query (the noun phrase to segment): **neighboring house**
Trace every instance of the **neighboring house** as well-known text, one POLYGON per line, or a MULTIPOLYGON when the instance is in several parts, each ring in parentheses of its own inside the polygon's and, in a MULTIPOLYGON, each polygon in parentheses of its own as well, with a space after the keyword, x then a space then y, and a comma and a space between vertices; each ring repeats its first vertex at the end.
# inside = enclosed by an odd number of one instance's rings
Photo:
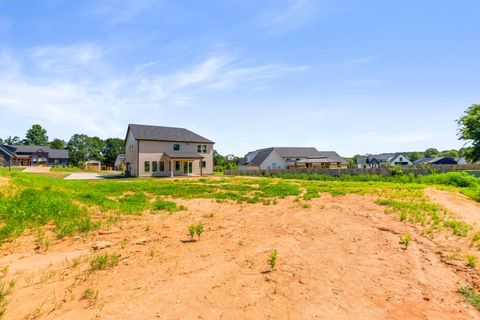
POLYGON ((55 165, 66 166, 69 158, 68 150, 62 150, 54 149, 48 146, 11 145, 0 145, 0 157, 3 158, 5 165, 11 164, 13 166, 28 166, 45 165, 50 166, 55 165))
POLYGON ((199 135, 189 130, 182 128, 129 124, 126 135, 126 155, 125 159, 126 163, 126 174, 137 177, 152 176, 172 176, 195 175, 213 174, 213 148, 214 142, 199 135))
POLYGON ((327 168, 331 169, 346 168, 347 164, 346 160, 333 151, 319 151, 315 148, 309 147, 272 147, 270 148, 260 149, 248 153, 240 160, 238 170, 264 170, 277 169, 300 168, 327 168))
POLYGON ((451 157, 443 157, 429 158, 425 158, 425 157, 417 160, 412 163, 415 165, 422 165, 426 164, 433 165, 454 165, 458 164, 458 162, 455 158, 451 157))
POLYGON ((402 154, 390 154, 386 153, 382 154, 362 156, 357 159, 357 164, 358 168, 374 168, 391 166, 404 165, 413 165, 409 158, 402 154))
POLYGON ((118 154, 114 164, 114 169, 117 170, 121 170, 122 168, 122 163, 124 167, 125 165, 126 159, 126 155, 124 154, 118 154))

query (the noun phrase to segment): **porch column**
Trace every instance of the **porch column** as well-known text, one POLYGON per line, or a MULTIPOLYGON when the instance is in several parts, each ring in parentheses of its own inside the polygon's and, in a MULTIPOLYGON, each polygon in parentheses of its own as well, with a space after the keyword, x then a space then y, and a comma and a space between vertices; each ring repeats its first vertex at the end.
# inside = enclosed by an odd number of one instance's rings
POLYGON ((203 159, 202 159, 198 162, 200 162, 200 176, 203 176, 203 159))
POLYGON ((173 169, 174 171, 173 164, 173 160, 170 160, 170 169, 171 177, 174 177, 174 173, 173 169))

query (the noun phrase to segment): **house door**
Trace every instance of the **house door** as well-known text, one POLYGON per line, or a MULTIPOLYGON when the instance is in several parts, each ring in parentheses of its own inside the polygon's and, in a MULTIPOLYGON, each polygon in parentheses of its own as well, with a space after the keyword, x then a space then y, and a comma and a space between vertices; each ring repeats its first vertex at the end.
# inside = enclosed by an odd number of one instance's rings
POLYGON ((193 167, 193 163, 191 162, 183 162, 183 173, 186 174, 192 174, 193 170, 192 171, 193 167))

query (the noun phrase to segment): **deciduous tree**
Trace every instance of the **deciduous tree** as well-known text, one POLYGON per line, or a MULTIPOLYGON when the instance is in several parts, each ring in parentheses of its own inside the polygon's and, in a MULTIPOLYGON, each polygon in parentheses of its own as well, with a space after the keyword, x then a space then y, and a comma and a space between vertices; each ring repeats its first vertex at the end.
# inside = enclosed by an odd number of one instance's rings
POLYGON ((474 104, 467 109, 462 117, 457 121, 459 126, 459 139, 465 141, 469 146, 464 149, 464 155, 470 160, 475 162, 480 160, 480 104, 474 104))
POLYGON ((24 140, 25 144, 30 145, 47 145, 48 143, 48 139, 47 132, 43 127, 38 124, 34 124, 27 132, 26 135, 26 139, 24 140))

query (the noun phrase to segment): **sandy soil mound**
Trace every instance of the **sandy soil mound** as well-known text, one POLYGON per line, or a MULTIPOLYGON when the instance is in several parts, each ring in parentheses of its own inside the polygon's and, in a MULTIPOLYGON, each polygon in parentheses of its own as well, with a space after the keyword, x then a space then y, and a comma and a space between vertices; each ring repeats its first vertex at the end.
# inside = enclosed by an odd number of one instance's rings
POLYGON ((184 212, 123 218, 119 226, 87 237, 52 242, 47 252, 36 251, 33 237, 24 237, 9 245, 0 261, 0 266, 11 264, 7 277, 18 279, 6 312, 6 319, 42 318, 47 319, 305 319, 480 319, 480 313, 468 304, 457 292, 461 277, 453 268, 441 262, 434 244, 409 227, 383 212, 384 208, 375 205, 372 198, 353 195, 333 198, 323 194, 321 199, 312 200, 310 209, 288 198, 273 206, 255 205, 220 204, 207 200, 180 201, 190 210, 184 212), (120 253, 118 266, 102 271, 89 271, 91 257, 103 253, 120 253), (206 228, 200 241, 188 242, 187 226, 202 220, 206 228), (278 263, 271 273, 266 260, 272 249, 278 250, 278 263), (414 241, 406 251, 400 247, 399 235, 411 233, 414 241), (106 248, 94 251, 90 248, 95 245, 106 248))
POLYGON ((472 200, 464 195, 458 192, 452 192, 440 190, 433 188, 427 188, 425 191, 426 194, 432 201, 441 205, 451 212, 460 217, 466 222, 473 225, 480 226, 480 205, 476 202, 472 200))

